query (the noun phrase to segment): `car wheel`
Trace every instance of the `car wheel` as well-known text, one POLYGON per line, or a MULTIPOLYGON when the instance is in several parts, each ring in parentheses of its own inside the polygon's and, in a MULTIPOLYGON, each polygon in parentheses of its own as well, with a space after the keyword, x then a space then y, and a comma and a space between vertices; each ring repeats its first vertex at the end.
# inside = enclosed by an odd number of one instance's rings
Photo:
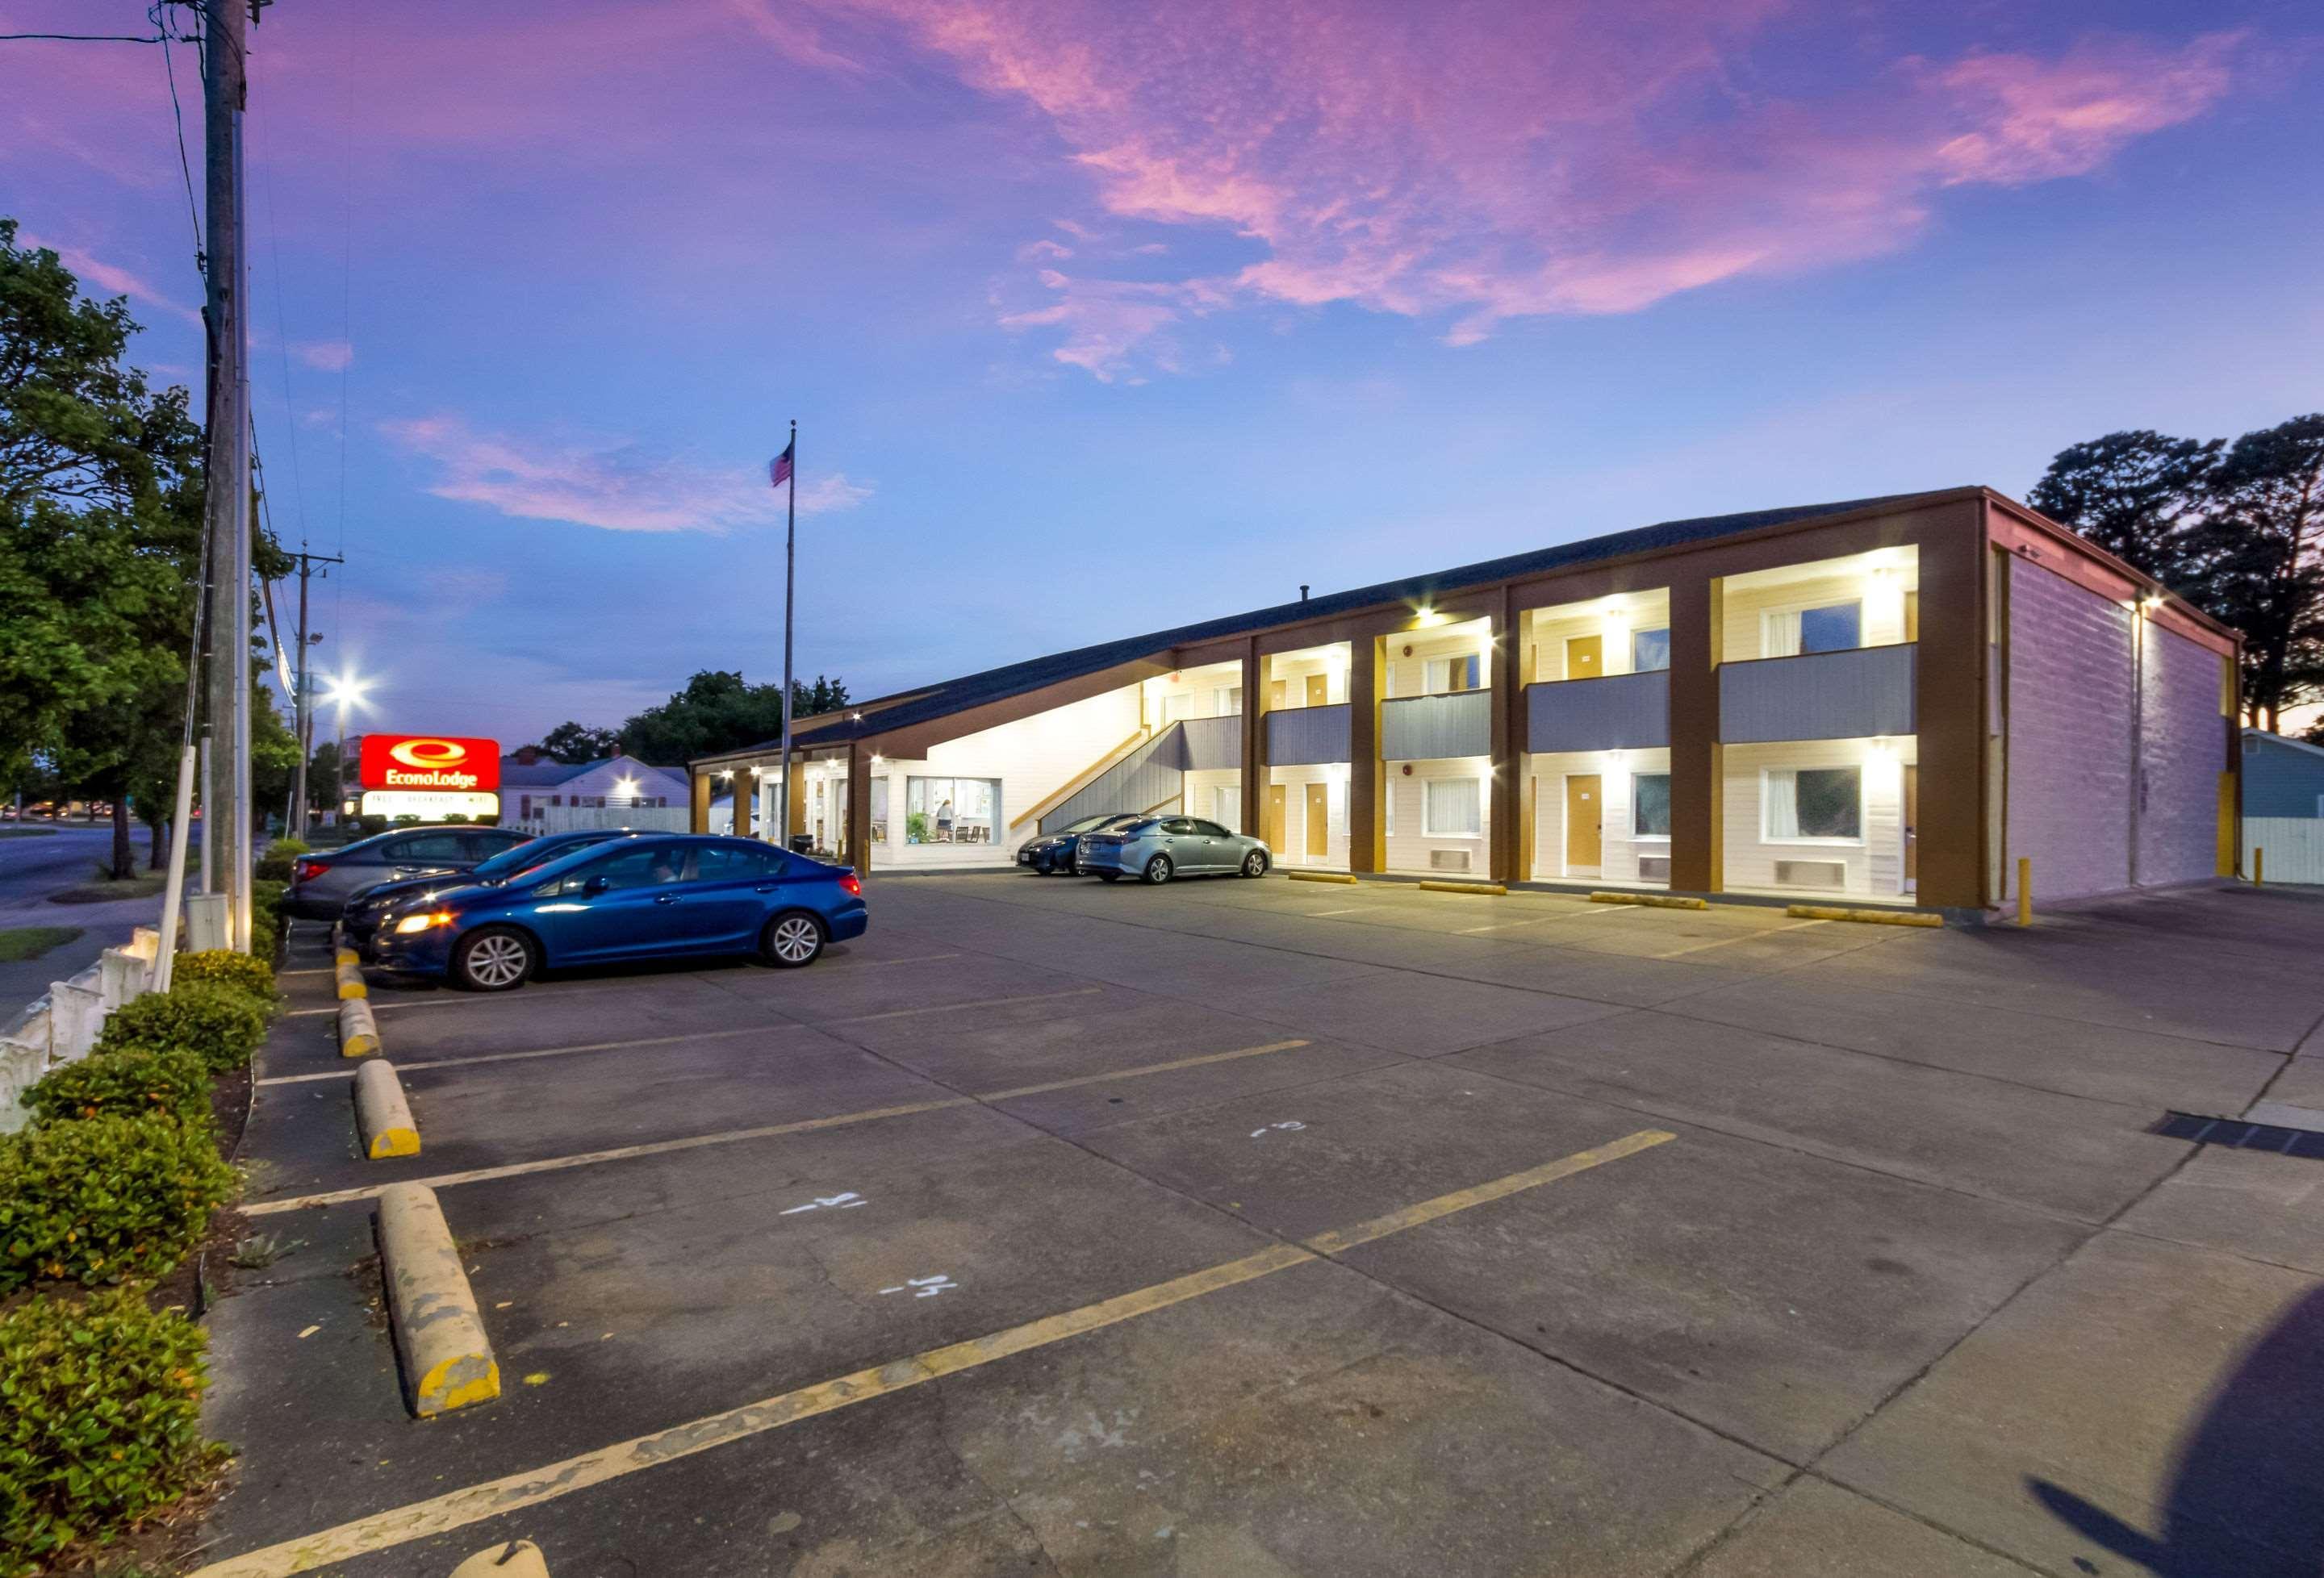
POLYGON ((1157 885, 1168 882, 1173 873, 1172 864, 1167 856, 1156 855, 1144 868, 1143 879, 1147 884, 1157 885))
POLYGON ((459 942, 453 956, 453 972, 459 984, 471 990, 488 992, 508 991, 521 986, 539 966, 538 949, 523 933, 506 928, 485 928, 468 935, 459 942))
POLYGON ((1268 865, 1266 854, 1259 850, 1252 850, 1241 865, 1241 874, 1246 877, 1256 878, 1265 876, 1268 865))
POLYGON ((816 916, 801 912, 793 912, 778 917, 770 923, 762 938, 761 950, 769 963, 779 968, 800 968, 814 962, 824 950, 826 933, 822 923, 816 916))

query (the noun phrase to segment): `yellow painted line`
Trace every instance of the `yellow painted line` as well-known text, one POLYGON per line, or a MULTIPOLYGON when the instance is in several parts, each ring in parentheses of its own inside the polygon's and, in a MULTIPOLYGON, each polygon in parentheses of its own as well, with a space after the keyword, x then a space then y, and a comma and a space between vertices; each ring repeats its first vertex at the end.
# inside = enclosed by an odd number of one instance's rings
POLYGON ((1847 908, 1794 904, 1785 909, 1788 915, 1822 920, 1914 927, 1941 927, 1944 923, 1941 915, 1922 912, 1847 908))
POLYGON ((1761 938, 1831 923, 1828 919, 1816 918, 1799 921, 1790 925, 1775 927, 1734 937, 1716 940, 1647 957, 1665 960, 1757 940, 1761 938))
POLYGON ((1122 1071, 1086 1076, 980 1094, 978 1100, 997 1101, 1117 1080, 1246 1059, 1311 1045, 1310 1041, 1300 1039, 1277 1041, 1240 1050, 1186 1058, 1122 1071))
POLYGON ((1280 1244, 1214 1266, 1070 1310, 869 1368, 530 1470, 469 1487, 204 1566, 192 1578, 286 1578, 531 1508, 638 1472, 1185 1303, 1638 1152, 1674 1138, 1665 1131, 1644 1131, 1610 1143, 1296 1244, 1280 1244))
MULTIPOLYGON (((779 1021, 741 1027, 642 1039, 418 1061, 399 1062, 400 1071, 537 1060, 580 1053, 661 1046, 687 1041, 809 1028, 798 1021, 779 1021)), ((343 1069, 326 1072, 266 1078, 254 1081, 259 1087, 352 1078, 352 1070, 343 1069)))
MULTIPOLYGON (((486 1168, 410 1180, 438 1188, 540 1173, 847 1125, 964 1106, 1075 1087, 1137 1078, 1310 1045, 1306 1040, 1293 1040, 1021 1087, 890 1106, 853 1113, 486 1168)), ((263 1216, 372 1199, 389 1186, 383 1184, 243 1205, 244 1215, 263 1216)))

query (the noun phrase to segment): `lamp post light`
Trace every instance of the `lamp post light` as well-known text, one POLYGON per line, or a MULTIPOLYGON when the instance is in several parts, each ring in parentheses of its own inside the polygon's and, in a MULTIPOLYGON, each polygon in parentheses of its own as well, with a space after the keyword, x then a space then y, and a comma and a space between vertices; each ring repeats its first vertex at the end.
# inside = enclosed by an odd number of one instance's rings
POLYGON ((329 682, 332 688, 320 699, 327 704, 336 707, 337 737, 334 784, 333 815, 335 824, 344 827, 345 778, 347 721, 350 710, 364 705, 365 693, 373 682, 359 678, 350 671, 344 671, 329 682))

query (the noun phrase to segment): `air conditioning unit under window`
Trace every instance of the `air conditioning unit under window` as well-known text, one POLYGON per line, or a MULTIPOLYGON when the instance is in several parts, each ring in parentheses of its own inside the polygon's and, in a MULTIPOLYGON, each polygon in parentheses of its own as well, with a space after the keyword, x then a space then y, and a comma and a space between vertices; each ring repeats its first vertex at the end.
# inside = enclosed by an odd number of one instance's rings
POLYGON ((1838 889, 1845 886, 1846 867, 1843 862, 1836 860, 1779 860, 1775 863, 1775 882, 1776 885, 1838 889))
POLYGON ((1641 857, 1638 860, 1638 876, 1640 881, 1658 881, 1667 884, 1670 879, 1670 858, 1666 857, 1641 857))
POLYGON ((1465 873, 1471 869, 1471 852, 1464 849, 1436 849, 1430 852, 1430 862, 1432 870, 1465 873))

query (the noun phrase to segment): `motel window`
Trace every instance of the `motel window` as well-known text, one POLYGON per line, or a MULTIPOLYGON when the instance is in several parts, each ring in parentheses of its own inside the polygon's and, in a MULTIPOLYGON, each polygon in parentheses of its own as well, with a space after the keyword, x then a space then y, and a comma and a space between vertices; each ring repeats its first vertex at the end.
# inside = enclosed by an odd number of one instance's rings
POLYGON ((1823 605, 1768 610, 1763 614, 1763 656, 1775 657, 1852 649, 1861 646, 1861 602, 1854 600, 1823 605))
POLYGON ((1666 774, 1638 774, 1632 778, 1632 832, 1634 837, 1666 839, 1670 836, 1670 775, 1666 774))
POLYGON ((1862 787, 1860 768, 1851 767, 1768 770, 1765 778, 1765 837, 1773 841, 1810 840, 1858 841, 1862 836, 1862 787))
POLYGON ((1471 778, 1428 779, 1424 785, 1424 834, 1434 837, 1476 837, 1481 834, 1482 795, 1480 780, 1471 778))
POLYGON ((1480 655, 1472 654, 1425 660, 1425 690, 1431 694, 1471 691, 1481 687, 1481 660, 1480 655))
POLYGON ((1212 817, 1230 830, 1239 832, 1240 828, 1240 791, 1239 785, 1213 785, 1211 791, 1212 817))
POLYGON ((1165 724, 1175 723, 1194 716, 1195 698, 1191 693, 1173 692, 1165 694, 1163 702, 1163 716, 1165 724))
POLYGON ((869 839, 875 843, 888 843, 887 825, 889 813, 890 780, 883 776, 872 778, 870 788, 870 821, 869 839))
POLYGON ((1238 716, 1242 709, 1242 694, 1240 685, 1217 687, 1213 693, 1213 716, 1238 716))
POLYGON ((1631 640, 1632 672, 1663 671, 1670 668, 1670 630, 1665 628, 1633 630, 1631 640))
POLYGON ((906 831, 908 844, 989 844, 994 841, 1000 802, 1000 780, 963 778, 927 778, 915 776, 907 779, 906 831))

